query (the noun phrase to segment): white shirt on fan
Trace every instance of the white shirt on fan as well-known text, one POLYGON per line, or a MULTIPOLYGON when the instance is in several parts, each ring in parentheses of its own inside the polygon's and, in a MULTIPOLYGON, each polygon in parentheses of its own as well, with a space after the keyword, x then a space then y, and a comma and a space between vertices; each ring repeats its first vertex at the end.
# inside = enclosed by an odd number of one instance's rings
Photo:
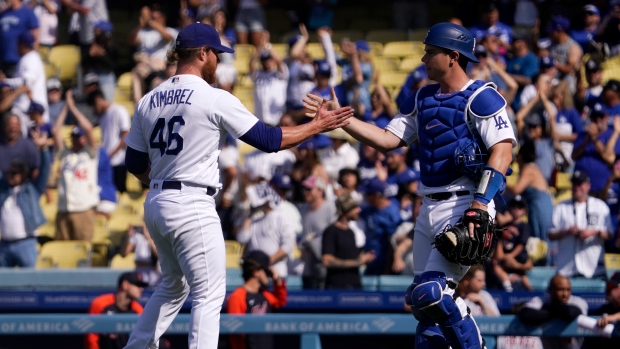
POLYGON ((98 154, 97 150, 91 151, 85 148, 78 152, 74 152, 65 147, 60 154, 60 175, 58 181, 58 212, 83 212, 96 206, 99 202, 99 188, 97 182, 98 158, 98 154))
MULTIPOLYGON (((126 109, 122 106, 117 104, 111 104, 107 110, 102 115, 99 121, 99 125, 102 133, 102 145, 108 155, 110 155, 113 150, 117 148, 121 141, 121 134, 130 130, 130 116, 126 109)), ((121 165, 124 163, 126 149, 124 146, 123 148, 110 157, 110 162, 113 167, 121 165)))
POLYGON ((125 140, 128 146, 138 151, 148 153, 151 165, 150 178, 157 180, 171 180, 189 183, 200 186, 221 187, 218 163, 220 151, 229 132, 235 139, 241 137, 258 122, 257 118, 245 108, 238 98, 223 90, 214 88, 196 75, 175 75, 144 96, 139 102, 129 132, 125 140))

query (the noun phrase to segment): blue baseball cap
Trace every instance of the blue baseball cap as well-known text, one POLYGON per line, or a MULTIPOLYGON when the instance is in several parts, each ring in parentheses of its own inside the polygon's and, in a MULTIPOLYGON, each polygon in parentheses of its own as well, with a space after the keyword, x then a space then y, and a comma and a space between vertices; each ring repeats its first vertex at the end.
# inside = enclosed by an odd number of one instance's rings
POLYGON ((387 155, 393 155, 391 154, 400 155, 404 155, 404 151, 402 147, 398 147, 388 152, 387 155))
POLYGON ((426 70, 416 69, 411 74, 412 79, 414 83, 417 83, 426 79, 427 79, 428 76, 427 75, 426 70))
POLYGON ((96 30, 99 29, 105 32, 109 33, 113 31, 113 24, 109 21, 105 20, 101 20, 101 21, 96 22, 92 28, 96 30))
POLYGON ((19 43, 28 47, 32 48, 35 42, 35 39, 33 35, 30 31, 24 31, 19 37, 19 43))
POLYGON ((384 195, 385 191, 388 187, 387 183, 377 178, 373 178, 368 181, 365 186, 364 189, 365 194, 369 194, 370 195, 380 193, 378 194, 384 195))
POLYGON ((292 183, 290 178, 288 175, 276 174, 274 175, 273 175, 269 183, 274 187, 280 189, 287 190, 292 188, 292 183))
POLYGON ((75 136, 80 137, 85 135, 83 129, 77 126, 74 126, 71 132, 71 136, 75 136))
POLYGON ((370 51, 370 47, 367 41, 365 40, 359 40, 355 42, 355 46, 357 50, 361 51, 368 52, 370 51))
POLYGON ((595 5, 590 4, 583 6, 583 9, 585 13, 589 13, 597 15, 601 16, 600 15, 600 13, 598 9, 595 5))
POLYGON ((326 76, 331 76, 331 67, 329 63, 325 60, 319 60, 315 63, 317 63, 317 74, 328 75, 326 76))
POLYGON ((30 114, 30 113, 34 113, 34 112, 42 114, 45 110, 44 106, 36 102, 32 101, 31 102, 27 112, 30 114))
POLYGON ((182 29, 177 36, 176 41, 176 47, 181 48, 196 48, 206 46, 217 52, 234 53, 234 50, 221 44, 221 40, 217 31, 213 26, 201 23, 193 23, 182 29))
POLYGON ((553 16, 551 20, 548 28, 548 32, 558 31, 562 31, 567 32, 570 28, 570 22, 568 18, 561 16, 553 16))

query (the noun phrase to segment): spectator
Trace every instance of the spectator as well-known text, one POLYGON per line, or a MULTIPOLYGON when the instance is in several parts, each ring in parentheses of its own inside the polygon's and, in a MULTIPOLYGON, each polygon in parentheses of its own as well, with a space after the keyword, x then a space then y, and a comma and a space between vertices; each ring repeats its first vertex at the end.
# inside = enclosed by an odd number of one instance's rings
POLYGON ((619 227, 620 203, 620 157, 616 156, 616 160, 613 167, 612 173, 609 177, 603 189, 600 194, 600 199, 606 202, 610 210, 611 225, 614 229, 610 239, 608 241, 605 249, 606 253, 620 253, 620 238, 619 227))
POLYGON ((218 160, 218 167, 220 170, 220 179, 222 186, 220 189, 220 194, 215 197, 216 207, 222 226, 222 230, 226 239, 230 239, 234 240, 234 219, 233 215, 234 207, 234 200, 238 193, 239 189, 239 178, 238 174, 239 154, 237 147, 236 140, 229 134, 219 155, 218 160))
POLYGON ((314 62, 316 67, 315 72, 315 86, 310 93, 321 97, 330 100, 331 98, 331 88, 334 86, 330 83, 331 77, 336 74, 332 74, 332 68, 327 60, 318 60, 314 62))
POLYGON ((278 195, 280 199, 277 209, 284 212, 284 216, 288 219, 289 223, 294 226, 294 231, 296 236, 300 236, 303 230, 301 219, 301 215, 298 208, 287 199, 292 188, 292 180, 287 174, 275 174, 269 182, 272 188, 278 195))
POLYGON ((103 93, 107 101, 112 102, 114 99, 116 83, 116 79, 114 71, 117 65, 118 59, 118 51, 112 39, 112 35, 113 27, 112 23, 106 20, 102 20, 94 24, 94 41, 89 45, 88 49, 82 57, 82 66, 86 72, 94 73, 98 76, 99 87, 103 93))
POLYGON ((267 4, 267 0, 239 0, 237 11, 234 22, 238 44, 246 44, 250 43, 255 46, 259 46, 263 32, 267 29, 267 25, 263 8, 267 4))
POLYGON ((392 260, 393 251, 390 239, 402 221, 400 215, 399 206, 388 198, 385 194, 388 187, 386 182, 380 180, 375 178, 370 180, 365 187, 365 204, 362 208, 360 216, 365 225, 366 241, 364 252, 374 251, 376 256, 375 260, 367 265, 364 275, 374 275, 391 274, 392 260))
POLYGON ((18 158, 12 160, 8 171, 3 171, 0 184, 0 267, 7 267, 34 268, 37 258, 37 227, 43 224, 46 220, 39 203, 39 198, 45 191, 51 167, 51 157, 47 147, 47 135, 36 131, 32 132, 34 142, 39 150, 41 158, 41 164, 40 173, 34 181, 29 179, 29 169, 26 162, 18 158))
POLYGON ((360 185, 360 178, 359 171, 355 168, 344 168, 339 171, 338 179, 337 182, 339 186, 338 190, 336 191, 337 197, 343 193, 349 193, 353 199, 360 202, 364 199, 361 194, 358 190, 358 186, 360 185))
POLYGON ((603 70, 600 61, 593 59, 589 59, 585 64, 585 79, 588 85, 584 87, 582 80, 580 79, 575 97, 576 101, 583 105, 590 107, 594 105, 599 99, 603 90, 602 80, 603 70))
MULTIPOLYGON (((556 275, 551 279, 549 287, 549 294, 542 297, 535 297, 525 304, 518 312, 518 318, 525 324, 534 326, 538 326, 553 319, 559 319, 570 322, 577 318, 580 315, 586 315, 588 311, 588 305, 585 300, 577 296, 571 295, 571 284, 569 279, 560 275, 556 275)), ((573 349, 581 348, 583 341, 583 337, 542 337, 543 348, 548 349, 552 348, 573 349)))
POLYGON ((65 106, 65 102, 62 98, 63 89, 60 81, 56 78, 51 78, 46 82, 48 104, 49 114, 49 123, 53 125, 55 121, 65 106))
POLYGON ((52 130, 55 140, 55 146, 58 152, 60 164, 58 187, 58 210, 56 220, 56 240, 80 240, 91 241, 94 233, 95 209, 99 202, 99 189, 97 185, 97 169, 98 163, 97 152, 93 135, 92 126, 85 116, 77 110, 71 89, 66 94, 67 109, 74 114, 78 122, 78 126, 73 128, 71 135, 71 144, 68 148, 64 142, 61 127, 65 120, 67 113, 63 112, 57 119, 52 130))
POLYGON ((269 256, 269 265, 281 278, 286 278, 288 274, 287 259, 294 246, 296 236, 295 231, 295 227, 285 214, 287 212, 277 209, 279 202, 279 196, 272 190, 268 184, 263 182, 246 188, 246 194, 249 200, 250 206, 250 213, 245 219, 237 234, 237 241, 246 245, 246 251, 250 252, 252 251, 259 250, 265 253, 269 256))
POLYGON ((274 126, 278 126, 282 116, 286 111, 286 96, 289 77, 289 71, 287 67, 274 51, 271 44, 268 43, 259 47, 252 55, 249 62, 249 74, 254 84, 254 96, 255 114, 260 120, 269 125, 274 126), (260 59, 261 69, 256 69, 256 63, 260 59))
POLYGON ((293 194, 293 201, 298 202, 307 200, 305 189, 301 183, 310 176, 316 176, 320 177, 325 186, 324 190, 326 194, 331 192, 331 187, 327 173, 324 166, 320 161, 318 152, 331 146, 331 139, 322 134, 306 140, 297 147, 298 153, 297 159, 290 174, 295 186, 293 194))
POLYGON ((43 115, 45 111, 44 106, 40 104, 33 101, 30 105, 27 111, 31 125, 29 129, 29 137, 31 136, 30 131, 34 130, 34 131, 38 132, 43 133, 49 137, 50 144, 48 145, 53 145, 52 137, 51 132, 51 124, 43 120, 43 115))
POLYGON ((96 208, 96 214, 105 218, 106 221, 109 220, 110 216, 115 210, 117 206, 117 190, 114 184, 113 177, 113 170, 108 156, 104 148, 100 147, 98 151, 97 183, 99 188, 99 202, 96 208))
POLYGON ((576 170, 572 178, 572 199, 564 201, 556 206, 553 217, 553 227, 549 231, 549 239, 559 241, 559 249, 562 253, 558 254, 557 259, 558 274, 568 277, 607 278, 604 263, 604 244, 610 237, 613 230, 608 206, 602 200, 588 195, 590 188, 590 179, 585 171, 576 170))
POLYGON ((426 72, 426 68, 424 63, 413 70, 407 77, 396 98, 396 104, 400 107, 409 97, 414 95, 419 89, 425 86, 429 83, 428 76, 426 72))
POLYGON ((131 225, 127 231, 127 234, 124 246, 120 253, 125 258, 129 253, 134 253, 134 258, 136 266, 136 272, 142 276, 144 282, 150 286, 155 286, 161 281, 161 271, 159 270, 158 255, 156 247, 145 224, 138 225, 131 225))
MULTIPOLYGON (((81 90, 77 88, 73 88, 72 90, 77 110, 81 112, 89 121, 93 125, 99 125, 99 117, 96 115, 93 107, 87 103, 87 98, 90 94, 92 92, 100 89, 99 79, 96 73, 88 73, 83 76, 82 82, 78 86, 82 86, 81 90)), ((69 124, 75 124, 75 118, 70 110, 68 116, 69 124)))
POLYGON ((358 164, 358 168, 360 176, 360 184, 364 184, 373 178, 380 178, 386 181, 387 177, 387 169, 384 164, 385 154, 367 145, 361 144, 360 149, 361 156, 358 164))
POLYGON ((518 113, 522 111, 520 110, 529 104, 532 100, 536 99, 536 101, 540 101, 540 96, 544 95, 550 98, 552 89, 552 79, 550 75, 542 73, 532 76, 532 83, 524 88, 520 98, 518 113))
POLYGON ((359 267, 365 264, 372 262, 375 258, 374 251, 362 252, 356 245, 355 233, 349 228, 349 223, 359 219, 360 207, 359 209, 360 202, 356 201, 350 194, 345 193, 337 198, 336 205, 338 218, 335 222, 327 227, 323 233, 322 242, 322 263, 327 270, 325 286, 326 289, 362 289, 359 267))
POLYGON ((22 85, 14 89, 8 84, 0 81, 0 113, 6 113, 13 107, 14 101, 18 98, 24 93, 28 93, 30 90, 27 85, 22 85))
MULTIPOLYGON (((395 244, 392 268, 393 273, 405 275, 413 275, 413 256, 412 249, 415 230, 415 226, 409 222, 405 222, 398 228, 406 224, 411 228, 405 235, 400 237, 400 239, 396 239, 395 244)), ((420 201, 421 203, 421 196, 420 201)))
POLYGON ((156 70, 162 70, 165 63, 167 51, 171 49, 178 32, 178 30, 166 26, 166 15, 159 4, 152 4, 154 5, 141 7, 138 26, 130 32, 128 38, 130 45, 135 46, 136 55, 134 57, 137 64, 143 64, 147 66, 142 69, 149 72, 156 70))
POLYGON ((289 82, 287 88, 287 111, 297 123, 303 119, 305 111, 302 105, 302 100, 307 94, 313 90, 315 86, 314 79, 315 69, 310 56, 306 50, 306 45, 309 39, 309 35, 304 25, 300 23, 299 28, 301 35, 293 36, 289 41, 289 52, 284 61, 288 67, 289 73, 289 82))
POLYGON ((570 23, 567 18, 560 16, 554 16, 551 20, 548 30, 552 44, 549 50, 555 61, 555 66, 557 69, 556 77, 560 80, 567 79, 569 89, 573 94, 576 90, 576 74, 580 69, 582 62, 583 51, 577 42, 576 42, 569 36, 568 31, 570 28, 570 23))
POLYGON ((340 170, 344 168, 355 168, 359 161, 359 154, 352 144, 355 140, 343 130, 340 128, 327 132, 326 134, 331 140, 331 147, 329 147, 319 150, 318 154, 321 162, 330 181, 336 181, 340 170))
POLYGON ((341 51, 345 56, 337 61, 341 67, 342 73, 342 83, 346 92, 346 99, 353 108, 357 111, 358 115, 366 110, 372 110, 370 98, 370 86, 374 72, 374 68, 371 62, 370 55, 370 47, 367 41, 363 40, 359 40, 354 43, 346 40, 341 43, 341 51))
POLYGON ((599 46, 595 39, 596 32, 601 20, 599 11, 597 7, 591 4, 583 6, 583 27, 577 30, 571 30, 569 33, 571 38, 577 42, 581 47, 584 53, 599 52, 599 46))
POLYGON ((42 60, 39 54, 35 49, 35 38, 30 32, 26 31, 18 38, 18 52, 21 57, 15 70, 13 78, 5 79, 2 81, 8 84, 15 89, 23 85, 27 85, 30 93, 23 93, 15 100, 12 111, 22 118, 22 134, 26 136, 30 121, 27 115, 27 111, 30 105, 31 100, 40 104, 44 107, 43 120, 49 122, 47 95, 45 73, 42 60))
POLYGON ((601 101, 607 109, 607 112, 610 117, 609 124, 611 125, 613 120, 618 117, 620 117, 620 81, 613 79, 609 79, 605 85, 601 94, 601 101))
POLYGON ((90 45, 95 39, 94 27, 95 23, 102 21, 109 21, 109 17, 108 13, 106 0, 91 0, 87 2, 79 0, 61 0, 63 6, 68 9, 71 13, 75 13, 76 23, 78 27, 77 40, 82 49, 82 57, 85 57, 88 51, 90 45))
POLYGON ((539 64, 536 55, 529 50, 530 37, 526 35, 515 35, 512 45, 512 56, 508 61, 506 67, 506 72, 517 82, 518 87, 512 106, 515 111, 519 109, 520 105, 520 98, 524 88, 532 83, 532 78, 539 72, 539 64))
POLYGON ((411 191, 416 192, 417 190, 417 185, 419 178, 419 173, 416 172, 405 163, 405 156, 406 148, 396 148, 386 154, 386 163, 388 171, 388 175, 386 180, 387 186, 385 193, 387 197, 393 198, 397 197, 401 187, 408 188, 411 182, 414 186, 411 191))
MULTIPOLYGON (((226 306, 228 314, 243 315, 261 315, 270 313, 284 306, 287 301, 287 292, 285 280, 281 279, 278 274, 269 267, 269 257, 263 252, 259 250, 254 250, 245 257, 242 264, 242 275, 245 283, 230 294, 226 306), (273 285, 273 293, 266 289, 269 283, 269 279, 272 279, 273 285)), ((230 349, 270 349, 274 348, 273 339, 273 335, 267 334, 239 334, 230 336, 230 349)))
POLYGON ((88 94, 87 103, 94 108, 95 113, 100 117, 99 121, 99 125, 101 129, 103 146, 108 154, 113 170, 114 183, 118 191, 122 193, 126 191, 127 170, 124 163, 126 147, 125 139, 130 127, 130 116, 125 107, 115 103, 112 103, 105 99, 102 90, 96 90, 88 94))
POLYGON ((292 171, 296 158, 292 150, 287 149, 274 153, 267 153, 257 150, 250 153, 245 156, 242 169, 242 183, 257 183, 263 180, 270 180, 274 174, 288 174, 292 171))
MULTIPOLYGON (((365 122, 371 123, 382 129, 388 124, 397 113, 397 111, 394 107, 391 99, 387 91, 381 83, 377 72, 377 79, 375 87, 370 96, 371 102, 371 109, 369 110, 360 109, 359 112, 365 122)), ((362 105, 358 106, 362 108, 362 105)))
MULTIPOLYGON (((579 170, 585 172, 592 181, 590 184, 590 195, 595 196, 599 196, 607 179, 611 174, 610 166, 614 163, 616 154, 620 154, 620 142, 617 142, 620 132, 620 123, 617 127, 609 127, 607 112, 602 104, 596 103, 590 113, 590 122, 584 131, 576 139, 572 154, 572 158, 575 162, 575 171, 579 170)), ((616 117, 613 124, 616 125, 616 117)))
POLYGON ((610 0, 609 3, 610 9, 599 25, 596 31, 596 35, 604 44, 608 46, 609 54, 611 56, 617 56, 620 52, 620 0, 610 0))
POLYGON ((485 272, 482 266, 471 266, 458 284, 457 291, 469 309, 471 314, 474 318, 480 316, 486 316, 495 317, 500 316, 500 313, 496 303, 492 296, 484 289, 485 285, 485 272))
POLYGON ((525 201, 519 194, 508 203, 508 211, 513 220, 503 227, 503 233, 492 260, 494 272, 501 283, 505 291, 509 292, 513 291, 513 280, 519 282, 526 290, 534 291, 526 274, 534 265, 528 255, 526 248, 527 242, 530 236, 530 226, 523 219, 527 217, 525 201))
POLYGON ((556 143, 554 139, 555 133, 555 120, 557 112, 555 108, 546 95, 540 94, 537 99, 532 99, 526 106, 520 109, 516 116, 517 126, 520 138, 527 141, 533 141, 535 148, 535 163, 539 168, 547 182, 551 183, 553 172, 555 168, 555 163, 556 143), (540 100, 544 108, 534 108, 538 104, 540 100), (549 117, 544 116, 545 114, 549 117))
MULTIPOLYGON (((100 295, 91 302, 89 309, 88 314, 94 315, 131 314, 136 314, 140 315, 144 309, 138 302, 142 295, 143 289, 148 286, 139 273, 135 272, 126 272, 119 276, 117 288, 116 292, 100 295)), ((103 349, 107 348, 119 349, 124 347, 128 343, 129 335, 125 333, 110 333, 104 334, 90 333, 85 336, 84 349, 103 349)))
POLYGON ((322 241, 322 235, 326 227, 333 223, 336 219, 336 209, 333 202, 325 200, 326 181, 321 177, 316 175, 311 175, 304 180, 302 184, 304 191, 305 203, 300 206, 300 212, 302 219, 302 224, 303 230, 299 245, 304 263, 304 267, 302 279, 304 289, 324 289, 325 277, 326 272, 321 263, 322 257, 321 245, 322 241))
POLYGON ((28 4, 33 10, 39 22, 39 45, 49 49, 57 44, 58 26, 58 18, 57 14, 60 9, 60 0, 28 0, 28 4))
POLYGON ((500 39, 500 44, 503 48, 508 49, 511 43, 513 34, 511 27, 499 21, 499 12, 495 4, 490 2, 481 9, 482 18, 481 23, 470 28, 472 35, 480 42, 486 35, 490 34, 495 36, 500 39))
POLYGON ((556 149, 555 157, 555 161, 561 171, 572 173, 574 164, 571 156, 574 145, 574 142, 577 138, 578 134, 582 132, 583 128, 580 114, 574 107, 572 96, 567 87, 567 83, 563 82, 553 89, 553 94, 551 99, 557 112, 554 128, 555 132, 553 139, 560 144, 553 145, 556 149))
MULTIPOLYGON (((606 293, 607 302, 602 305, 601 307, 590 312, 590 315, 600 316, 597 321, 597 325, 599 328, 603 328, 609 324, 614 324, 614 329, 611 336, 614 337, 620 334, 620 307, 620 272, 615 271, 607 282, 606 293)), ((617 338, 591 337, 587 337, 584 342, 583 348, 610 348, 617 344, 617 338)))
POLYGON ((35 50, 38 48, 39 22, 33 10, 25 4, 22 4, 22 0, 7 0, 6 3, 9 7, 0 13, 0 24, 2 24, 2 29, 0 33, 0 69, 5 76, 10 78, 15 75, 17 66, 21 55, 18 50, 18 45, 19 39, 24 33, 28 32, 32 34, 32 46, 35 50))
MULTIPOLYGON (((232 93, 237 77, 237 70, 234 64, 234 54, 222 52, 218 54, 219 62, 216 69, 216 86, 229 92, 232 93)), ((226 25, 226 13, 218 5, 214 5, 208 15, 202 19, 202 23, 213 25, 218 32, 222 45, 232 48, 234 44, 233 39, 226 35, 227 34, 226 25)), ((265 36, 269 33, 265 32, 265 36)))
POLYGON ((34 180, 38 176, 41 159, 40 158, 40 153, 33 142, 26 137, 22 137, 21 124, 20 118, 16 115, 12 114, 5 114, 3 118, 3 133, 2 142, 0 142, 0 170, 3 174, 9 171, 12 161, 16 159, 23 159, 26 163, 28 170, 28 178, 34 180))

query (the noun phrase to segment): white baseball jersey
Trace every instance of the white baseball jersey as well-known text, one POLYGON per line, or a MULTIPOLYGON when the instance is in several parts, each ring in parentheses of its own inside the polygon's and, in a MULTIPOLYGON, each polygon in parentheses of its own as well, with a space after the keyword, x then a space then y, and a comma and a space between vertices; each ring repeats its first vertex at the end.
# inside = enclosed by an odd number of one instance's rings
MULTIPOLYGON (((571 277, 579 273, 590 279, 596 272, 600 273, 604 272, 604 241, 597 236, 592 236, 582 241, 578 236, 566 236, 558 241, 560 252, 557 257, 558 273, 564 276, 571 277)), ((589 228, 599 231, 613 232, 609 208, 605 202, 597 198, 589 197, 585 203, 574 203, 570 200, 565 201, 556 206, 553 213, 553 226, 549 233, 551 234, 575 226, 581 230, 589 228)))
POLYGON ((255 180, 260 177, 266 180, 270 180, 274 174, 289 174, 292 170, 293 166, 296 161, 295 155, 292 151, 287 149, 288 150, 282 150, 275 153, 266 153, 260 150, 253 151, 245 156, 244 163, 242 170, 247 175, 250 180, 255 180))
MULTIPOLYGON (((510 123, 506 110, 504 109, 494 117, 486 118, 471 116, 475 121, 475 126, 486 149, 490 149, 495 144, 506 139, 510 139, 515 147, 516 141, 513 129, 510 123)), ((412 115, 405 115, 399 114, 393 118, 391 122, 386 126, 386 130, 390 131, 409 145, 417 139, 418 135, 418 124, 415 110, 412 115)), ((446 187, 429 188, 420 183, 419 192, 423 195, 438 192, 465 190, 475 190, 473 181, 464 176, 446 187)), ((461 90, 465 90, 474 80, 470 80, 461 90)))
POLYGON ((251 77, 254 84, 254 96, 255 112, 257 117, 266 124, 274 126, 278 125, 282 116, 286 110, 286 98, 289 75, 288 67, 284 64, 281 64, 281 72, 277 70, 271 71, 257 70, 251 77))
POLYGON ((170 78, 141 99, 136 109, 130 132, 126 138, 127 145, 136 150, 148 153, 151 164, 150 179, 179 181, 199 186, 221 187, 219 176, 218 157, 228 132, 235 138, 239 138, 255 125, 258 119, 244 107, 238 98, 223 90, 214 88, 195 75, 177 75, 170 78))
MULTIPOLYGON (((117 148, 121 141, 121 137, 122 133, 129 131, 130 127, 131 119, 129 114, 123 106, 114 103, 110 105, 108 109, 102 114, 99 124, 102 134, 102 145, 108 155, 110 155, 113 150, 117 148)), ((122 148, 110 158, 110 164, 113 166, 118 166, 124 164, 126 149, 122 148)))

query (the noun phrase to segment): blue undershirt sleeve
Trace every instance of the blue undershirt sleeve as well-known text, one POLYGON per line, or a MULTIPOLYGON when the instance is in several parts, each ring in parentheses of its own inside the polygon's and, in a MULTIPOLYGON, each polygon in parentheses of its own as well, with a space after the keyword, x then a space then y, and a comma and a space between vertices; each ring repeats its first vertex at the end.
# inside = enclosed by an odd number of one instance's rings
POLYGON ((126 151, 125 164, 128 171, 133 174, 142 174, 146 172, 150 163, 148 153, 141 152, 130 147, 127 147, 126 151))
POLYGON ((258 121, 254 126, 243 135, 239 139, 262 151, 270 153, 280 150, 282 139, 282 129, 279 127, 270 127, 266 125, 261 121, 258 121))

